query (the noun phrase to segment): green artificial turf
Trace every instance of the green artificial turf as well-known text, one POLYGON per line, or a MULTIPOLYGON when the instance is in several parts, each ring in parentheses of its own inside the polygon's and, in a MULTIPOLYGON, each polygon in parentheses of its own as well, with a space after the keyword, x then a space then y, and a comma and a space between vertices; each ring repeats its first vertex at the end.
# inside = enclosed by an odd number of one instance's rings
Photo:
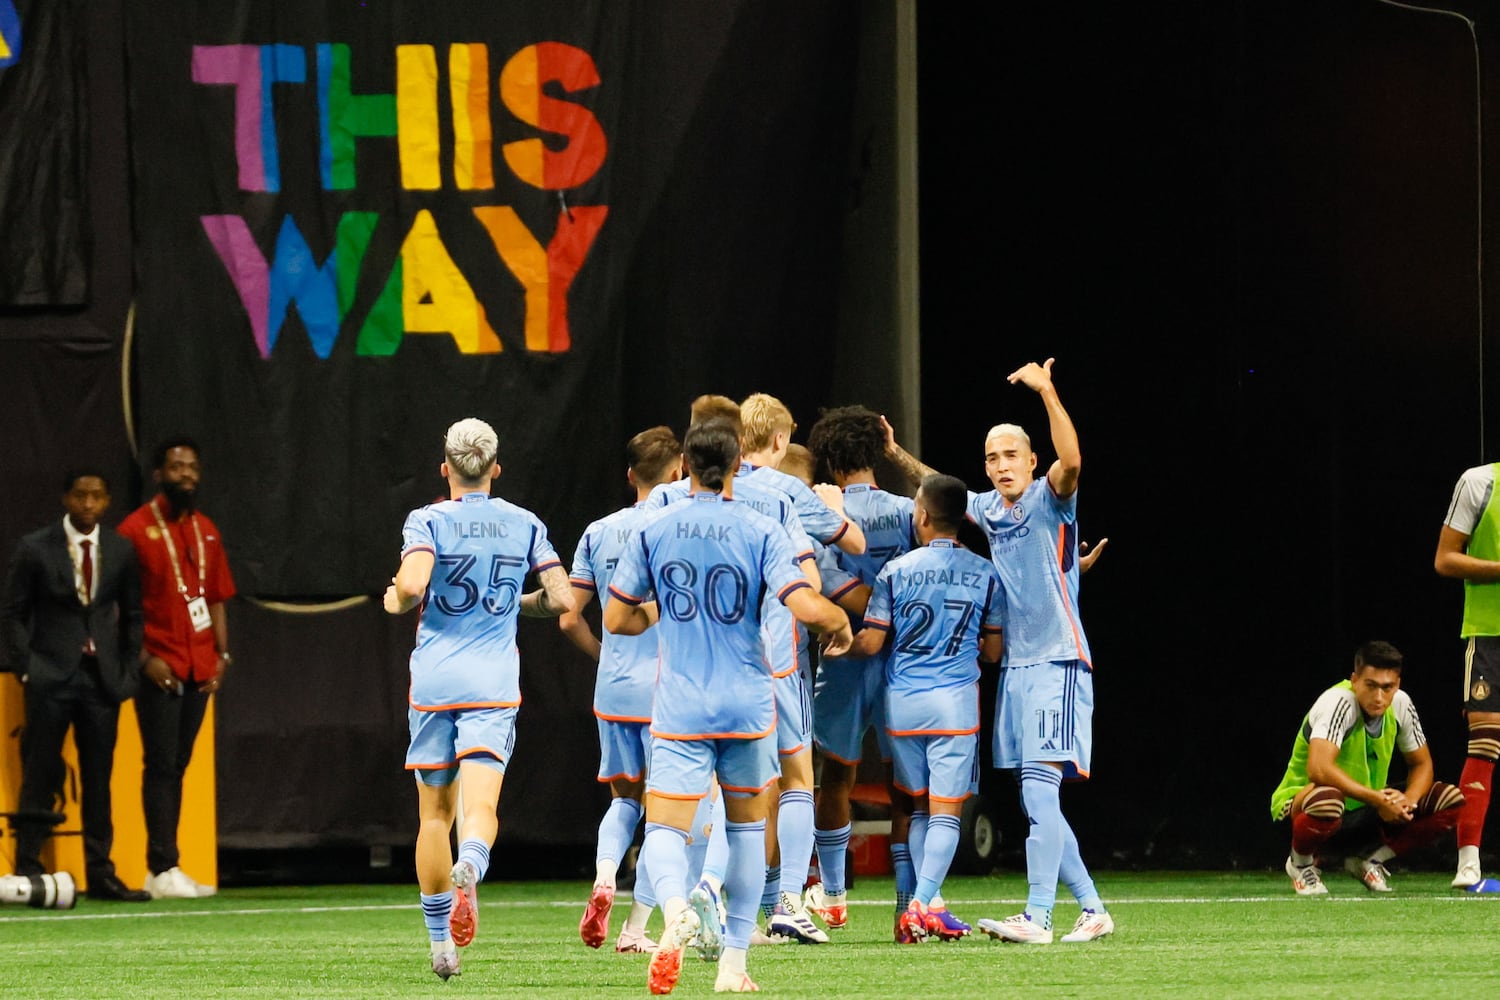
MULTIPOLYGON (((1329 872, 1330 897, 1297 899, 1280 873, 1099 873, 1098 884, 1116 920, 1117 934, 1087 945, 1015 946, 977 937, 951 944, 894 945, 891 881, 863 878, 851 894, 851 925, 823 946, 756 947, 748 966, 765 994, 796 998, 953 997, 1475 997, 1500 995, 1494 945, 1500 897, 1471 897, 1448 888, 1448 874, 1397 872, 1390 896, 1374 896, 1351 878, 1329 872)), ((509 882, 482 886, 479 936, 463 957, 463 975, 444 985, 430 972, 427 941, 414 886, 336 886, 229 889, 212 899, 128 904, 81 901, 73 911, 46 912, 11 906, 0 911, 0 996, 33 998, 390 997, 646 997, 646 956, 585 948, 576 936, 587 884, 509 882)), ((1023 874, 953 879, 945 887, 951 910, 969 922, 1016 913, 1027 891, 1023 874)), ((713 969, 689 955, 675 997, 711 995, 713 969)), ((1071 901, 1056 909, 1060 937, 1079 912, 1071 901)), ((622 895, 610 924, 616 933, 630 904, 622 895)))

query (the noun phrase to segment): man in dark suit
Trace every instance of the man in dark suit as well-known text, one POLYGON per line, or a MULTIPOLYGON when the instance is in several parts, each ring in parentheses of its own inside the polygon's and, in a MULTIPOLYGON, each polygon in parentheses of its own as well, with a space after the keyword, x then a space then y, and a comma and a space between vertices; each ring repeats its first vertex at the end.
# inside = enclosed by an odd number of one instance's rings
POLYGON ((140 676, 143 623, 138 565, 132 543, 98 524, 111 499, 105 478, 91 470, 68 474, 63 497, 64 519, 21 538, 11 562, 0 623, 7 666, 20 676, 25 689, 25 729, 22 742, 22 780, 16 824, 16 874, 42 874, 39 854, 51 828, 39 815, 51 810, 64 782, 62 748, 69 726, 73 726, 81 779, 81 805, 88 897, 137 902, 151 899, 147 892, 128 888, 118 879, 110 857, 113 835, 110 783, 120 704, 134 694, 140 676))

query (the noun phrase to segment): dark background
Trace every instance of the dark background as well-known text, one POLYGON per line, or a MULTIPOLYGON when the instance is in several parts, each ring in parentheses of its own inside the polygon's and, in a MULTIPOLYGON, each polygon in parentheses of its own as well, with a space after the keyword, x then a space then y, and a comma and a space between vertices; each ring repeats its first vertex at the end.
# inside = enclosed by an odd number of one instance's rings
MULTIPOLYGON (((1475 45, 1461 20, 1362 0, 1287 2, 918 8, 922 377, 919 450, 928 463, 985 489, 980 458, 984 429, 1004 419, 1025 424, 1050 462, 1041 405, 1004 377, 1023 362, 1056 355, 1055 382, 1078 427, 1085 460, 1080 507, 1084 537, 1110 537, 1109 552, 1083 585, 1082 610, 1097 664, 1094 779, 1063 798, 1093 866, 1276 867, 1286 847, 1267 810, 1300 719, 1319 691, 1346 675, 1353 647, 1368 638, 1387 638, 1407 653, 1406 687, 1422 712, 1440 778, 1455 780, 1462 760, 1460 586, 1431 569, 1438 529, 1459 472, 1490 457, 1497 407, 1488 399, 1478 260, 1479 144, 1495 92, 1487 77, 1477 102, 1475 45)), ((414 797, 399 770, 407 629, 366 606, 328 616, 293 618, 239 600, 231 611, 239 676, 219 702, 221 842, 233 868, 262 865, 272 849, 340 849, 409 842, 414 797), (298 687, 308 666, 333 663, 360 694, 337 709, 298 687), (268 698, 282 708, 283 729, 248 723, 268 698), (319 759, 362 760, 331 787, 319 759)), ((121 408, 119 357, 133 285, 120 7, 88 5, 94 254, 89 307, 0 315, 1 548, 57 512, 57 479, 67 455, 100 463, 117 476, 116 517, 135 505, 140 482, 121 408)), ((868 372, 873 386, 894 361, 845 338, 831 345, 812 326, 773 352, 723 330, 732 302, 696 340, 689 316, 664 315, 673 351, 651 354, 652 299, 641 292, 626 347, 623 426, 681 425, 692 394, 776 392, 809 427, 820 405, 891 400, 830 398, 828 370, 868 372)), ((522 649, 528 675, 568 676, 550 703, 530 696, 502 811, 501 842, 512 857, 544 856, 560 870, 589 861, 600 797, 591 784, 593 748, 548 736, 589 731, 587 673, 551 635, 522 649)), ((828 157, 843 214, 859 210, 860 169, 878 170, 892 139, 846 134, 852 155, 828 157)), ((554 525, 554 540, 569 553, 582 524, 625 498, 580 498, 574 524, 554 525)), ((813 114, 836 134, 845 97, 831 87, 813 114)), ((800 313, 832 324, 850 307, 830 293, 800 313)), ((674 189, 686 195, 720 189, 709 166, 674 189)), ((706 263, 658 256, 658 283, 706 263)), ((687 196, 654 237, 694 224, 687 196)), ((852 32, 887 4, 844 4, 852 32)), ((722 80, 731 99, 747 82, 722 80)), ((1496 39, 1479 23, 1480 50, 1496 39)), ((773 30, 749 17, 739 30, 773 30)))

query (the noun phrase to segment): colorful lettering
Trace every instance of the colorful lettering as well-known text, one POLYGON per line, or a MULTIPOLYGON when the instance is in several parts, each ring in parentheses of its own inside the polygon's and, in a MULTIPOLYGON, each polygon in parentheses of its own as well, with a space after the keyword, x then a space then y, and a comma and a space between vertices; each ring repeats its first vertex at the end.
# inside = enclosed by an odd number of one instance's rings
POLYGON ((441 186, 440 153, 437 112, 437 62, 434 48, 429 45, 399 45, 396 51, 396 102, 398 147, 403 187, 408 190, 438 190, 441 186))
POLYGON ((608 213, 608 206, 583 206, 561 213, 552 239, 545 250, 510 206, 484 206, 474 208, 474 213, 489 234, 499 255, 525 290, 525 338, 527 349, 534 351, 567 351, 571 345, 567 314, 567 293, 608 213))
POLYGON ((494 188, 492 137, 489 109, 488 48, 483 44, 453 44, 449 52, 449 76, 454 138, 454 174, 457 187, 462 190, 486 190, 494 188))
POLYGON ((351 89, 350 50, 348 45, 323 43, 315 46, 319 88, 321 136, 320 163, 324 190, 353 190, 356 185, 355 156, 357 139, 367 137, 394 137, 397 132, 396 98, 394 94, 352 94, 351 89))
POLYGON ((22 49, 22 28, 20 18, 12 0, 0 0, 0 69, 11 66, 19 60, 22 49))
MULTIPOLYGON (((393 271, 382 298, 398 283, 404 333, 446 333, 451 335, 462 353, 471 354, 499 353, 502 347, 471 287, 453 261, 442 241, 432 214, 422 209, 417 214, 400 250, 400 266, 393 271)), ((388 313, 384 318, 387 325, 367 338, 363 330, 356 351, 361 354, 392 354, 401 338, 390 338, 388 313)))
POLYGON ((603 128, 591 111, 573 102, 556 99, 543 94, 543 85, 554 81, 568 94, 598 86, 601 81, 592 58, 582 49, 559 42, 541 42, 522 49, 507 62, 499 77, 500 96, 508 109, 521 121, 566 139, 564 149, 553 151, 539 138, 514 141, 502 147, 507 164, 521 181, 544 190, 564 190, 582 185, 600 169, 608 151, 603 128))

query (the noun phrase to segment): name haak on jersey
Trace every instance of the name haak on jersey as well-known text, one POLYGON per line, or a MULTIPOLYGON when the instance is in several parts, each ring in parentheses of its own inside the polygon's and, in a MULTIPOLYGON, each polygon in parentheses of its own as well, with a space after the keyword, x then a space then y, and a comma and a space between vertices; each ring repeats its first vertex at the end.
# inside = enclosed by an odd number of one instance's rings
POLYGON ((721 541, 727 541, 732 535, 730 527, 726 525, 703 525, 691 522, 678 522, 676 526, 676 537, 682 539, 705 539, 721 541))

